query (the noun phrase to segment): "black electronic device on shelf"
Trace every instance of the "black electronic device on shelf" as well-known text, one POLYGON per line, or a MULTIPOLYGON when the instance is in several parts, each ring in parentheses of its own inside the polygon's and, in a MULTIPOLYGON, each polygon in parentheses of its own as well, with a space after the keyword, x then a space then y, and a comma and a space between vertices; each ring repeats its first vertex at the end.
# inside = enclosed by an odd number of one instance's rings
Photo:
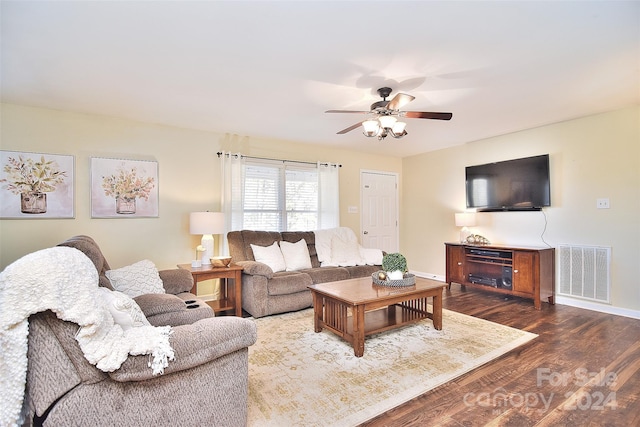
POLYGON ((490 277, 483 276, 470 273, 468 279, 470 283, 477 284, 494 287, 494 288, 498 287, 498 279, 490 277))
POLYGON ((469 254, 481 256, 501 258, 509 258, 511 257, 511 253, 509 252, 493 250, 485 249, 480 249, 472 248, 468 250, 469 254))
POLYGON ((511 290, 513 287, 512 283, 513 273, 513 268, 510 266, 503 266, 502 269, 502 277, 500 282, 500 286, 501 288, 511 290))

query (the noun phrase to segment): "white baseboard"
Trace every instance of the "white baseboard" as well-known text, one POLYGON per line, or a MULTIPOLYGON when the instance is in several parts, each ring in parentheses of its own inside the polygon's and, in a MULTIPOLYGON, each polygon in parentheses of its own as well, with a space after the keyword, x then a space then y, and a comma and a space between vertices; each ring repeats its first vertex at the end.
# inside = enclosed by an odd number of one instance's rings
POLYGON ((410 269, 410 273, 411 273, 418 277, 445 282, 445 276, 437 275, 429 273, 420 272, 416 271, 411 271, 410 269))
MULTIPOLYGON (((589 310, 632 318, 636 319, 640 319, 640 311, 627 309, 618 307, 600 304, 588 301, 555 295, 555 303, 561 305, 566 305, 589 310)), ((445 276, 422 272, 414 271, 409 271, 419 277, 445 282, 445 276)))
POLYGON ((564 296, 560 296, 556 295, 555 300, 556 304, 564 305, 596 311, 604 313, 639 319, 640 319, 640 311, 627 309, 619 307, 611 306, 583 300, 576 299, 564 296))

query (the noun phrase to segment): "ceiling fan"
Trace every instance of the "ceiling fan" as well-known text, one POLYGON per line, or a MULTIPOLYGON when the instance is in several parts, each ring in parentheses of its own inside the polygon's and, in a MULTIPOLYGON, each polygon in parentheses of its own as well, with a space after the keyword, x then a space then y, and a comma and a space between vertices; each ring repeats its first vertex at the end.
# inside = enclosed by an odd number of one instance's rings
POLYGON ((408 134, 405 129, 406 123, 397 120, 400 118, 414 118, 444 120, 450 120, 452 117, 452 113, 437 112, 427 112, 405 111, 400 110, 403 106, 415 99, 415 97, 407 94, 401 93, 396 94, 390 101, 385 100, 392 93, 392 89, 388 87, 383 87, 376 90, 383 99, 372 104, 369 111, 339 110, 327 110, 326 113, 345 113, 372 114, 376 117, 355 124, 342 130, 337 132, 337 134, 345 134, 361 126, 364 128, 363 133, 369 137, 377 137, 381 140, 390 135, 396 138, 400 138, 408 134))

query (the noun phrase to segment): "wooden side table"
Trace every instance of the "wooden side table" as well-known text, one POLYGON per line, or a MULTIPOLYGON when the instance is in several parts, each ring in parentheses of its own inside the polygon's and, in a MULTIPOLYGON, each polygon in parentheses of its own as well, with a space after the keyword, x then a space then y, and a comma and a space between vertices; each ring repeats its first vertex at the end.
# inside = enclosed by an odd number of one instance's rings
POLYGON ((211 306, 215 313, 233 310, 235 315, 242 318, 241 287, 241 276, 243 267, 233 264, 228 267, 213 267, 211 266, 193 267, 189 264, 178 264, 179 268, 190 271, 193 277, 194 283, 191 293, 197 294, 197 282, 214 279, 224 279, 224 285, 221 281, 221 288, 222 298, 219 300, 207 301, 207 304, 211 306), (231 284, 229 278, 233 283, 231 284))

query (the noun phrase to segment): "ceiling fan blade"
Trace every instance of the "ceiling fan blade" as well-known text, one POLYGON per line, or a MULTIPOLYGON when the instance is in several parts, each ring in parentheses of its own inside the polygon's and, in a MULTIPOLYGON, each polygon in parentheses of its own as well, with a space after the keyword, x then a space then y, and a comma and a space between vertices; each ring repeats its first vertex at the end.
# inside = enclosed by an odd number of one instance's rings
POLYGON ((327 113, 354 113, 367 114, 371 112, 369 111, 365 111, 347 110, 328 110, 324 112, 327 113))
POLYGON ((407 112, 402 112, 402 116, 409 118, 437 119, 438 120, 450 120, 452 117, 452 113, 438 112, 423 112, 405 111, 407 112))
POLYGON ((363 122, 359 122, 355 124, 336 133, 339 134, 344 134, 349 132, 361 126, 363 122))
POLYGON ((394 97, 387 105, 387 109, 392 110, 398 110, 402 108, 402 107, 410 102, 416 98, 414 96, 402 93, 397 93, 394 97))

